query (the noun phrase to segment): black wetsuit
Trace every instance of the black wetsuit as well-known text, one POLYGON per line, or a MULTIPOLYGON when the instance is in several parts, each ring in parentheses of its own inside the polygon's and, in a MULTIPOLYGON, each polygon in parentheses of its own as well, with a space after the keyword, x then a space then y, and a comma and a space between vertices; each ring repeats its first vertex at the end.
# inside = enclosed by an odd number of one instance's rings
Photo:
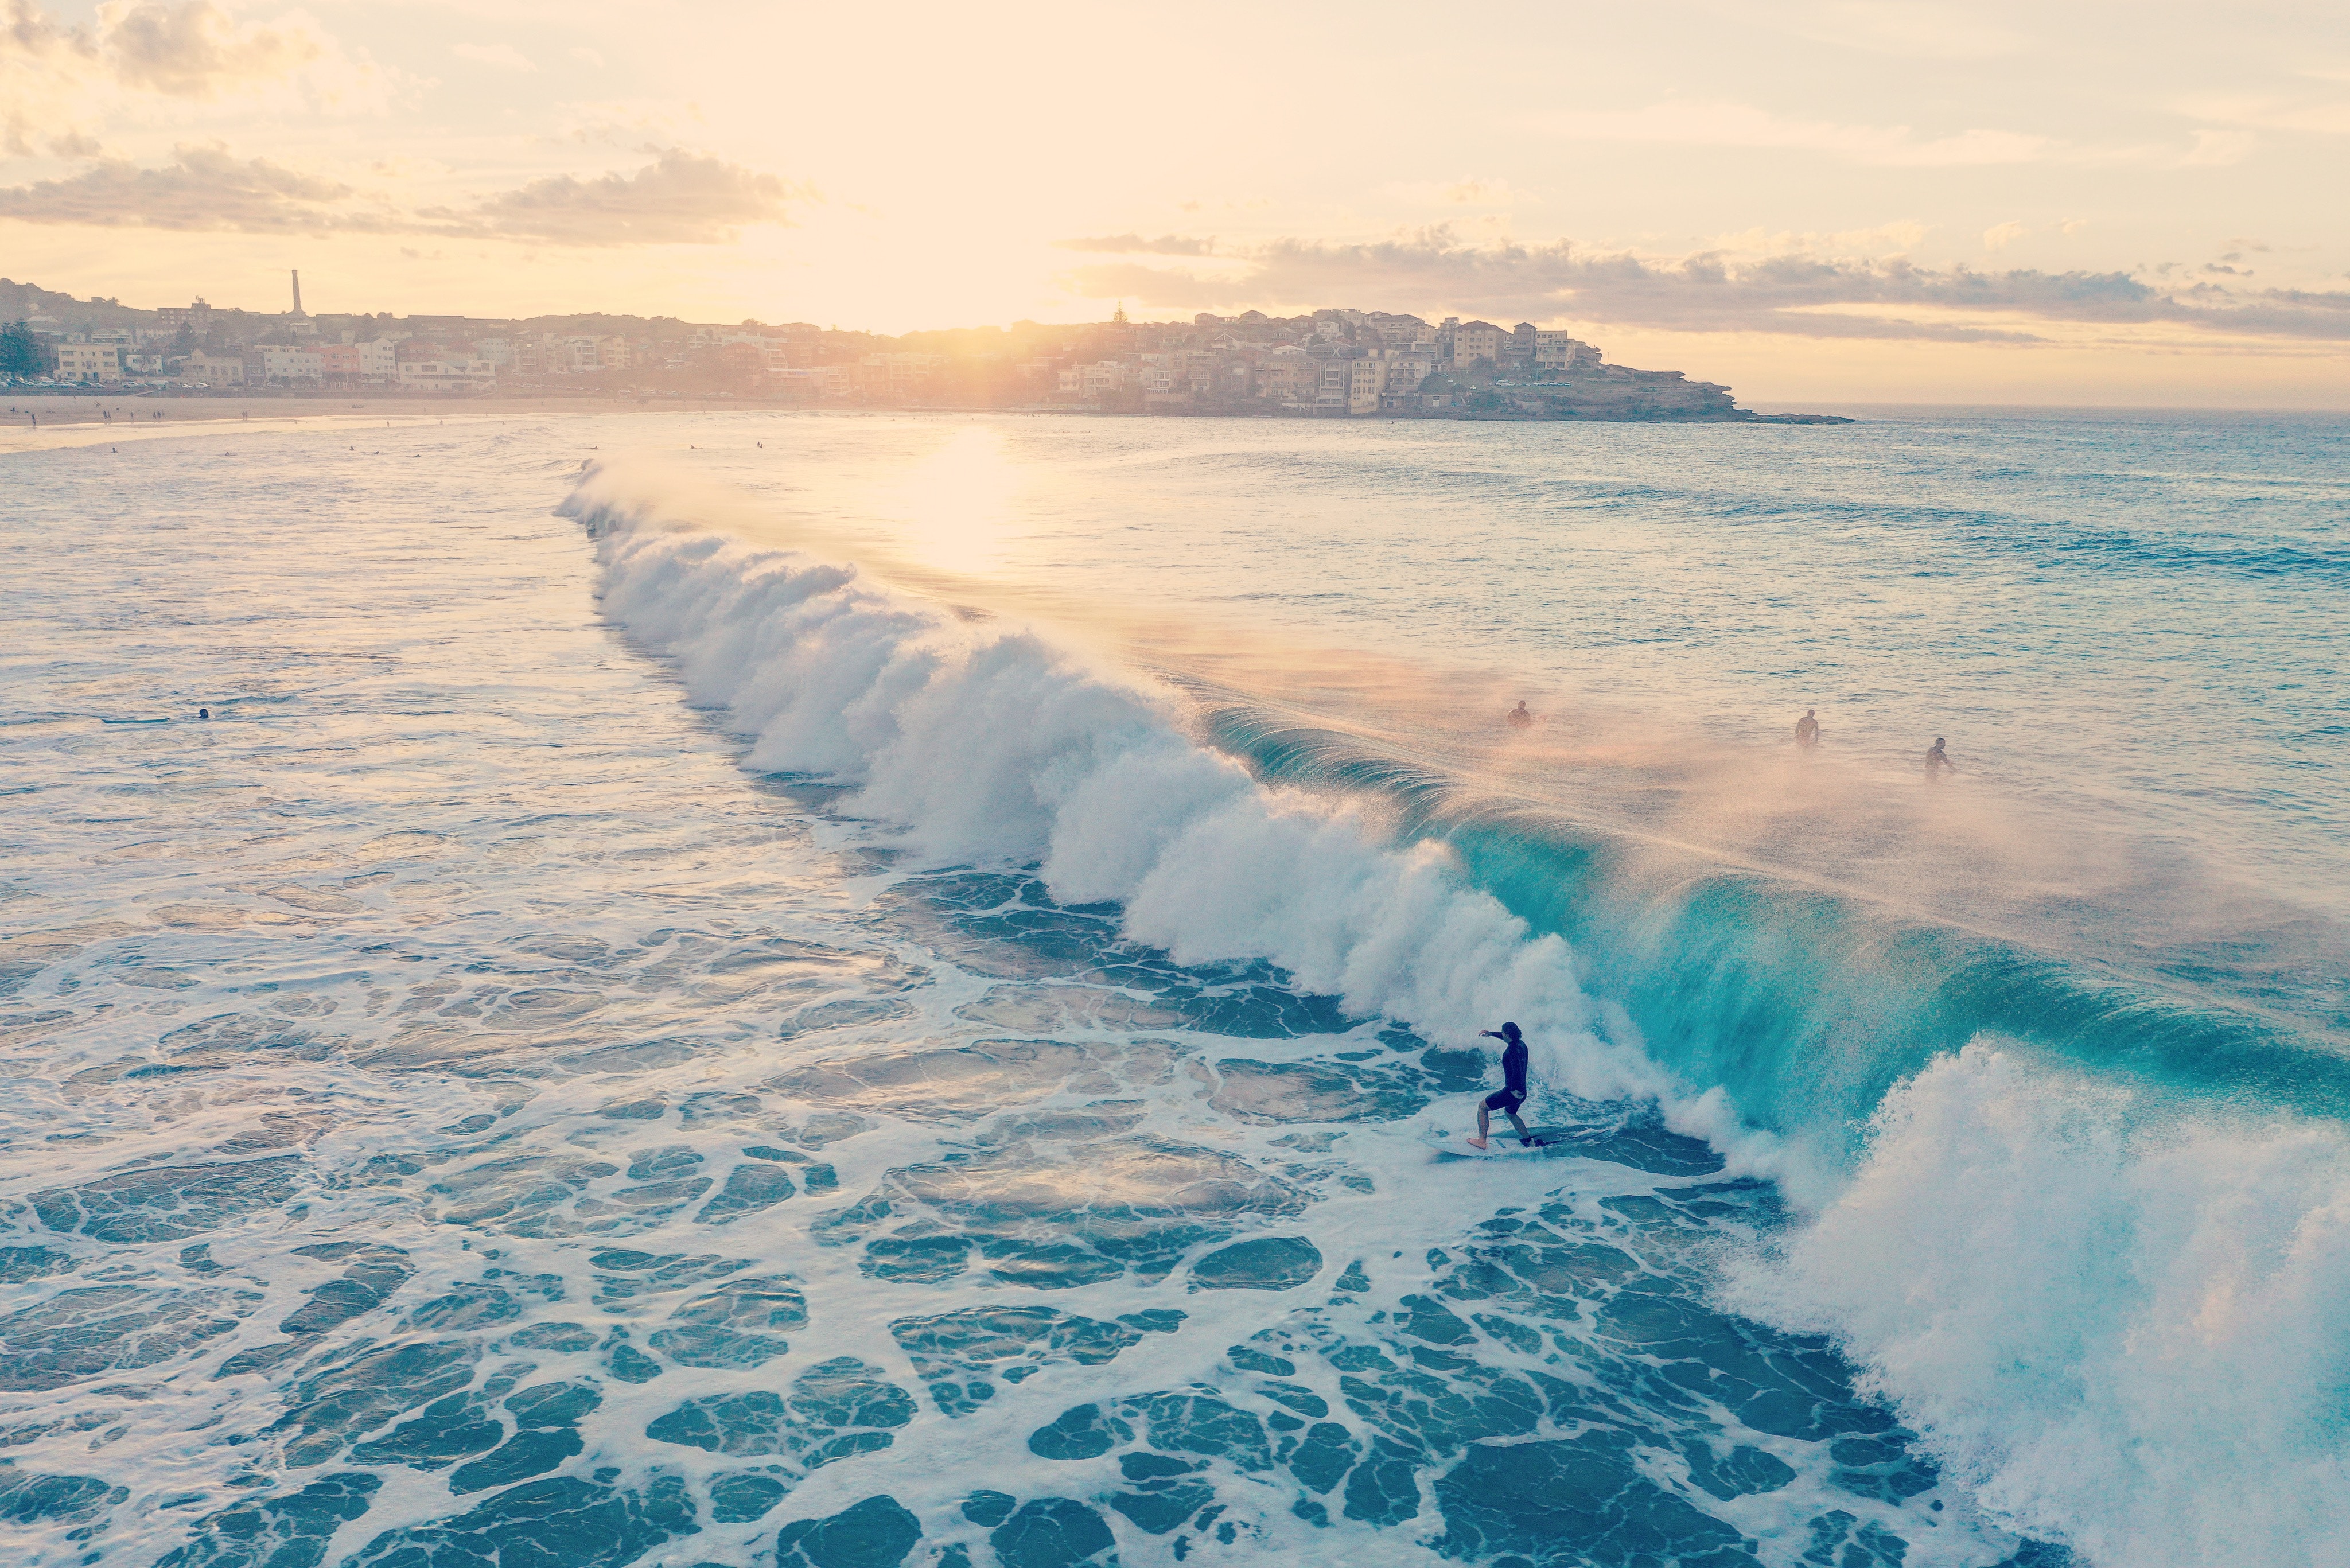
POLYGON ((1522 1039, 1506 1043, 1503 1055, 1505 1086, 1488 1096, 1483 1104, 1490 1109, 1514 1116, 1524 1101, 1527 1092, 1528 1050, 1522 1039))

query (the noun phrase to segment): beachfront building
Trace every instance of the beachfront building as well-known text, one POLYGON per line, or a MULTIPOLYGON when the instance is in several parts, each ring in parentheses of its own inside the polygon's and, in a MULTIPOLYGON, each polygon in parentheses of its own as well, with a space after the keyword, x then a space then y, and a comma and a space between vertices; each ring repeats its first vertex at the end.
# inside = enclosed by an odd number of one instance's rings
POLYGON ((459 358, 440 359, 403 359, 399 366, 396 384, 404 390, 441 393, 485 392, 495 388, 496 368, 484 360, 459 358))
POLYGON ((1596 370, 1602 362, 1598 349, 1564 331, 1538 330, 1534 335, 1533 366, 1537 371, 1561 373, 1580 370, 1596 370))
POLYGON ((313 348, 286 344, 255 344, 244 350, 245 379, 249 382, 265 380, 275 382, 315 381, 321 379, 323 371, 319 353, 313 348))
POLYGON ((1316 370, 1313 405, 1317 415, 1345 416, 1378 413, 1387 375, 1387 365, 1360 348, 1343 348, 1333 350, 1314 350, 1316 370))
POLYGON ((1470 369, 1481 359, 1496 366, 1503 361, 1505 344, 1509 342, 1512 334, 1492 324, 1478 320, 1462 324, 1448 318, 1446 328, 1450 336, 1449 367, 1456 370, 1470 369))
POLYGON ((245 380, 244 358, 240 355, 213 354, 200 349, 189 355, 181 367, 177 379, 183 384, 214 387, 242 385, 245 380))
POLYGON ((121 379, 120 344, 68 340, 55 345, 57 379, 70 381, 112 381, 121 379))
POLYGON ((494 389, 496 368, 485 360, 474 359, 428 360, 402 360, 398 367, 398 383, 403 389, 439 393, 486 392, 494 389))

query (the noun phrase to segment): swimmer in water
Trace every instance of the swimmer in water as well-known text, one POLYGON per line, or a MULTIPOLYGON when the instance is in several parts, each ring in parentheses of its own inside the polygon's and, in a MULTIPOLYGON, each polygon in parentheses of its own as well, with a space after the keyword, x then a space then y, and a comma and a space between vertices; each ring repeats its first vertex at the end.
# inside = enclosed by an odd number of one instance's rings
POLYGON ((1534 716, 1528 711, 1524 700, 1520 700, 1516 707, 1506 715, 1506 721, 1511 727, 1522 730, 1531 727, 1534 722, 1534 716))
POLYGON ((1470 1140, 1471 1146, 1481 1150, 1488 1147, 1491 1113, 1499 1109, 1509 1118, 1524 1147, 1532 1147, 1530 1132, 1517 1113, 1527 1096, 1528 1051, 1516 1023, 1505 1023, 1500 1031, 1481 1031, 1481 1036, 1503 1040, 1503 1063, 1505 1086, 1483 1098, 1479 1105, 1477 1134, 1470 1140))
POLYGON ((208 707, 202 707, 199 711, 199 720, 209 721, 211 717, 208 707))
POLYGON ((1924 770, 1929 781, 1939 782, 1945 774, 1955 771, 1954 764, 1945 752, 1946 740, 1939 735, 1924 757, 1924 770))
POLYGON ((1807 709, 1805 714, 1797 722, 1794 732, 1795 741, 1798 746, 1807 750, 1816 745, 1820 735, 1820 726, 1815 717, 1815 709, 1807 709))

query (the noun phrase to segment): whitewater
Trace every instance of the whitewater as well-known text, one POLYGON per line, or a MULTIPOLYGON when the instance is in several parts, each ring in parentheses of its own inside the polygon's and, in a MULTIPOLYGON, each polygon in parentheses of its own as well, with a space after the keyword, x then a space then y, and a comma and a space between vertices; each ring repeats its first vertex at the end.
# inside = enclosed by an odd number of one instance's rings
POLYGON ((2340 421, 1911 416, 1835 432, 1404 429, 749 414, 484 421, 359 451, 344 431, 16 455, 4 547, 13 594, 0 1167, 0 1535, 26 1563, 794 1564, 1234 1562, 1981 1565, 2350 1563, 2350 1169, 2344 722, 2327 691, 2345 607, 2340 421), (1504 1018, 1534 1041, 1534 1120, 1571 1129, 1560 1158, 1439 1163, 1415 1132, 1471 1118, 1504 1018), (1946 728, 1961 772, 1931 784, 1915 753, 1946 728), (1814 703, 1830 728, 1818 755, 1783 739, 1814 703))

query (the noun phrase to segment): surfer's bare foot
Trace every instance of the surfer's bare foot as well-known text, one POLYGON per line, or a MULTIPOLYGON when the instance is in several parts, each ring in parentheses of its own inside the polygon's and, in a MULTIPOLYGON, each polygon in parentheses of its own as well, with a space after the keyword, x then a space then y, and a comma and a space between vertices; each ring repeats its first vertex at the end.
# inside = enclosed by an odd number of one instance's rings
POLYGON ((1488 1147, 1488 1139, 1482 1136, 1472 1135, 1467 1141, 1471 1147, 1482 1150, 1488 1147))

